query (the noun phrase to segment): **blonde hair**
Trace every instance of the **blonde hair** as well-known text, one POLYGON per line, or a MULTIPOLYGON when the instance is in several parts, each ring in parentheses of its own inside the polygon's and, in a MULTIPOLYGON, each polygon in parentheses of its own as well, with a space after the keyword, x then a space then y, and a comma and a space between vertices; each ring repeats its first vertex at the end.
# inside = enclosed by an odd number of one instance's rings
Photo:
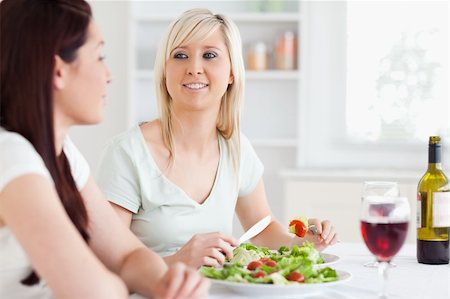
POLYGON ((220 14, 214 14, 210 11, 206 9, 192 9, 185 12, 177 19, 170 24, 165 36, 160 44, 156 58, 154 69, 155 86, 160 115, 163 140, 169 151, 171 162, 175 157, 175 151, 173 139, 171 120, 172 120, 171 99, 166 86, 166 79, 165 75, 166 67, 166 62, 169 58, 172 50, 184 44, 205 39, 219 29, 222 31, 229 55, 230 59, 233 81, 228 87, 222 98, 216 126, 219 133, 223 136, 227 143, 235 168, 238 170, 240 150, 240 109, 244 94, 245 80, 245 70, 242 55, 242 45, 239 31, 235 23, 225 16, 220 14))

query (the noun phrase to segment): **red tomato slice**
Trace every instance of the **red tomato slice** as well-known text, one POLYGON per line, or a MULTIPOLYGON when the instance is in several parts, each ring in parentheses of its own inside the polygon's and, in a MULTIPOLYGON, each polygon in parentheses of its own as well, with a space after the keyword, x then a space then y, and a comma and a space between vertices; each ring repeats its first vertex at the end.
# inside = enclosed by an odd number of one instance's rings
POLYGON ((277 265, 276 261, 273 260, 269 258, 261 258, 259 261, 265 265, 271 267, 275 267, 277 265))
POLYGON ((298 220, 294 219, 296 220, 292 220, 289 224, 289 231, 293 233, 295 233, 295 235, 301 238, 303 238, 305 235, 307 231, 307 228, 303 221, 298 220))
POLYGON ((266 275, 266 273, 262 271, 258 271, 258 272, 253 273, 250 275, 254 278, 258 278, 265 277, 266 275))
POLYGON ((247 269, 252 271, 260 267, 263 264, 259 261, 254 261, 250 262, 247 266, 247 269))
POLYGON ((287 280, 292 281, 300 282, 304 282, 304 275, 297 271, 292 271, 286 278, 287 280))
POLYGON ((265 265, 269 267, 274 267, 278 264, 276 262, 272 260, 268 260, 266 263, 265 261, 265 265))

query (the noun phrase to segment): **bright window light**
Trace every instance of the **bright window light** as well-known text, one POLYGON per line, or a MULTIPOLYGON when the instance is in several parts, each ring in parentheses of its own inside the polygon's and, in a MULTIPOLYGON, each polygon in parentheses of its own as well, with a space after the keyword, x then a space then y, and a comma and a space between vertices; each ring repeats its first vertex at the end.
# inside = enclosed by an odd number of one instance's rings
POLYGON ((392 1, 364 2, 348 1, 347 6, 347 68, 346 99, 346 135, 352 140, 364 142, 382 142, 397 141, 416 142, 426 140, 428 136, 435 134, 450 137, 450 109, 448 87, 449 26, 448 19, 448 2, 419 1, 393 2, 392 1))

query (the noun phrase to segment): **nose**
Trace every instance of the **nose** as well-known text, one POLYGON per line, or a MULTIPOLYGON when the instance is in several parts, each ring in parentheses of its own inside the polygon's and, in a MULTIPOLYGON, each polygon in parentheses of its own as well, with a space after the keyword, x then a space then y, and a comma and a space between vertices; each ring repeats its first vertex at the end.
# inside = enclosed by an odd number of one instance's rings
POLYGON ((193 76, 202 74, 204 70, 203 69, 202 59, 196 58, 191 58, 187 67, 187 72, 189 75, 193 75, 193 76))

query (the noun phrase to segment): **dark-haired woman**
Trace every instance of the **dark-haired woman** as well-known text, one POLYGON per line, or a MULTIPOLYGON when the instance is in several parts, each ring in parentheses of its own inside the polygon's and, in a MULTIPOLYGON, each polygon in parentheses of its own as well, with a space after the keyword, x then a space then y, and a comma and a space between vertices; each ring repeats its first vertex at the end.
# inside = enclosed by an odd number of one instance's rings
POLYGON ((120 221, 101 193, 90 175, 88 165, 67 135, 69 128, 77 124, 94 124, 101 120, 107 84, 112 80, 102 54, 103 39, 91 16, 90 6, 83 0, 5 0, 0 3, 1 50, 0 55, 0 283, 0 298, 127 298, 128 291, 150 296, 169 298, 205 297, 209 284, 194 271, 180 263, 168 269, 162 259, 142 245, 120 221))

